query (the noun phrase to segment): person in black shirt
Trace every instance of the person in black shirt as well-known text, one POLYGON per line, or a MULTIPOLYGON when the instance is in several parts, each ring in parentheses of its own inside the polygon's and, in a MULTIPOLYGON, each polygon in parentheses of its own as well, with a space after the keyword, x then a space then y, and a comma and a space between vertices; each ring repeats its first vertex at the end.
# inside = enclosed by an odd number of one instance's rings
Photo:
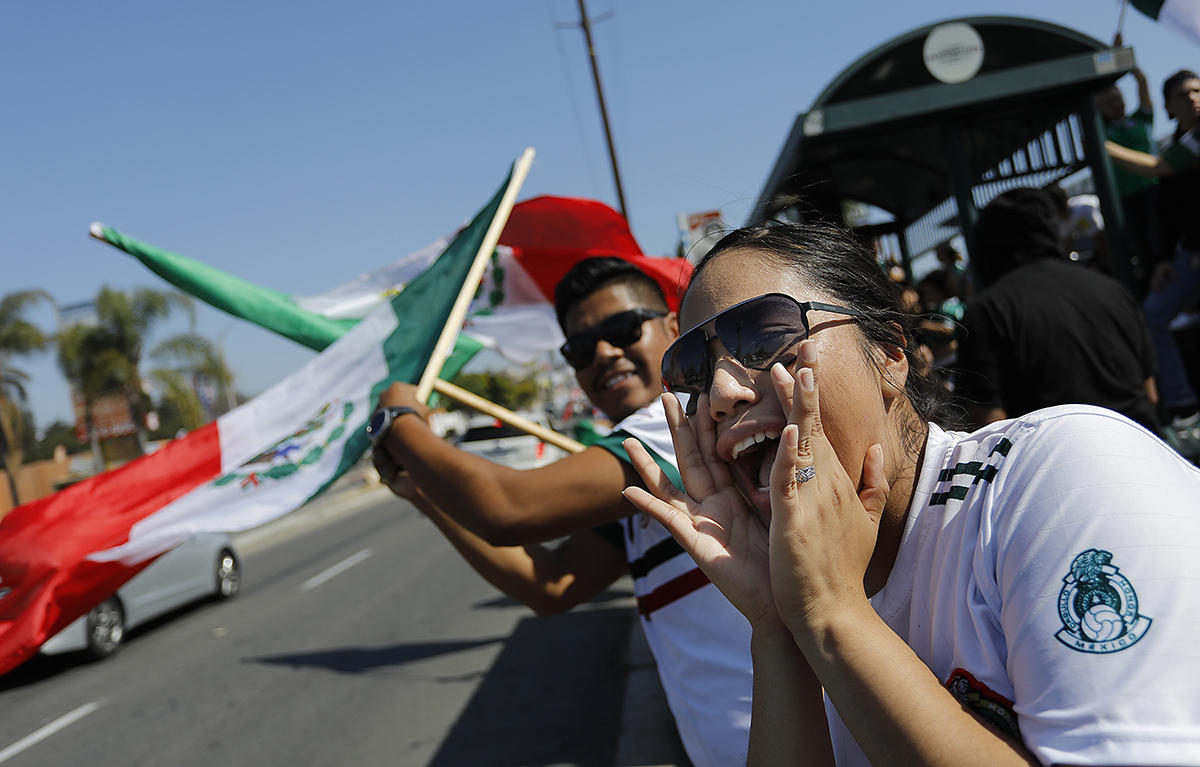
POLYGON ((1045 190, 1021 188, 1000 195, 982 211, 973 233, 973 260, 984 290, 967 308, 959 353, 957 394, 967 401, 969 415, 977 426, 1057 404, 1082 403, 1110 408, 1157 432, 1154 357, 1143 315, 1133 295, 1115 279, 1064 260, 1052 198, 1045 190))

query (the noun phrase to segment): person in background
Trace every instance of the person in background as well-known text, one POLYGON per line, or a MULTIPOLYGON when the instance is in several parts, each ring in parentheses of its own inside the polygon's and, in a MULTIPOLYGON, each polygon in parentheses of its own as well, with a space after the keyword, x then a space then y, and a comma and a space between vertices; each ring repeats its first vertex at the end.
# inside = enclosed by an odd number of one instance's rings
POLYGON ((966 303, 974 294, 974 283, 971 275, 965 266, 961 254, 947 241, 938 245, 936 249, 936 256, 941 268, 946 273, 945 288, 950 297, 958 298, 960 302, 966 303))
POLYGON ((680 326, 687 329, 664 355, 663 380, 681 399, 665 402, 687 493, 678 490, 634 440, 627 445, 646 487, 629 487, 625 496, 669 529, 751 623, 755 686, 750 765, 1200 765, 1200 702, 1192 669, 1200 662, 1200 582, 1192 543, 1200 534, 1200 472, 1145 430, 1115 412, 1080 404, 1049 408, 970 433, 943 430, 918 378, 890 293, 872 257, 844 231, 819 225, 750 226, 727 235, 699 265, 680 307, 680 326))
POLYGON ((519 472, 456 449, 430 432, 413 386, 394 383, 380 398, 379 408, 400 408, 374 450, 375 465, 387 485, 426 514, 476 571, 496 587, 543 615, 560 613, 594 597, 627 571, 632 575, 642 625, 686 752, 696 767, 744 764, 749 732, 752 682, 748 624, 661 526, 635 511, 620 495, 624 486, 640 481, 622 443, 628 437, 638 438, 669 475, 678 476, 661 400, 660 362, 664 351, 677 335, 677 321, 657 283, 630 263, 617 258, 591 258, 573 266, 556 287, 556 311, 567 342, 560 348, 589 400, 616 423, 612 433, 591 447, 544 467, 519 472), (543 543, 563 536, 567 539, 552 547, 543 543))
POLYGON ((1081 403, 1110 408, 1157 432, 1154 356, 1143 316, 1134 296, 1115 279, 1064 260, 1056 207, 1051 195, 1043 189, 1019 188, 1001 194, 981 212, 972 235, 983 290, 967 308, 959 347, 956 394, 966 400, 971 420, 977 427, 1058 404, 1081 403))
POLYGON ((1172 141, 1159 157, 1133 152, 1109 142, 1106 149, 1119 165, 1136 172, 1160 177, 1159 195, 1161 230, 1161 247, 1151 271, 1150 291, 1142 303, 1158 362, 1158 379, 1166 423, 1184 443, 1195 446, 1196 457, 1200 457, 1200 405, 1195 386, 1188 378, 1183 357, 1172 333, 1171 323, 1200 299, 1200 130, 1200 76, 1190 70, 1180 70, 1163 81, 1163 95, 1167 112, 1177 122, 1172 141))
MULTIPOLYGON (((1125 221, 1125 242, 1136 263, 1139 275, 1157 257, 1159 232, 1156 179, 1138 174, 1118 165, 1114 170, 1115 180, 1125 221)), ((1132 74, 1137 84, 1138 104, 1136 109, 1127 113, 1123 94, 1115 83, 1097 94, 1094 103, 1103 121, 1106 139, 1114 144, 1143 153, 1153 154, 1153 107, 1149 85, 1146 76, 1140 68, 1134 67, 1132 74)), ((1119 33, 1114 40, 1113 47, 1122 47, 1123 42, 1119 33)))

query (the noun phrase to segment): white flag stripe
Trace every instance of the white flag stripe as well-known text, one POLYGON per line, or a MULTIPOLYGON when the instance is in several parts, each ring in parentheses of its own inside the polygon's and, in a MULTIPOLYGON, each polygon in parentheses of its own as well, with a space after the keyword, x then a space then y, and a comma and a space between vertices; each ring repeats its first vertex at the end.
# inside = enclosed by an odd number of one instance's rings
POLYGON ((219 420, 222 473, 238 467, 295 429, 295 412, 329 400, 332 392, 342 393, 348 389, 366 391, 370 384, 387 376, 387 367, 380 351, 380 342, 398 326, 390 304, 381 304, 366 318, 303 367, 249 402, 222 416, 219 420), (286 401, 290 407, 278 407, 286 401))
POLYGON ((93 712, 100 706, 100 701, 94 701, 78 708, 66 714, 4 749, 0 753, 0 764, 8 760, 93 712))
POLYGON ((355 279, 317 295, 295 298, 296 303, 306 310, 321 314, 332 319, 349 319, 365 317, 385 298, 390 290, 401 290, 432 263, 451 242, 451 236, 443 238, 380 269, 361 275, 355 279))
POLYGON ((489 348, 498 350, 506 359, 516 363, 526 363, 549 351, 556 350, 565 340, 558 324, 554 308, 547 303, 499 308, 493 314, 469 316, 462 332, 479 341, 489 348))
POLYGON ((1200 3, 1195 0, 1166 0, 1160 11, 1158 21, 1161 23, 1176 26, 1195 40, 1200 41, 1200 3))
POLYGON ((339 563, 300 584, 299 591, 304 592, 322 584, 345 571, 368 559, 371 555, 370 549, 364 549, 339 563))
POLYGON ((218 419, 222 483, 209 482, 132 525, 127 543, 88 556, 92 561, 119 561, 136 564, 170 549, 197 533, 246 531, 283 515, 308 500, 339 468, 345 440, 366 421, 373 403, 369 401, 372 385, 387 378, 388 368, 380 344, 398 326, 390 304, 384 304, 308 364, 263 394, 218 419), (309 431, 297 435, 297 413, 310 414, 309 431))

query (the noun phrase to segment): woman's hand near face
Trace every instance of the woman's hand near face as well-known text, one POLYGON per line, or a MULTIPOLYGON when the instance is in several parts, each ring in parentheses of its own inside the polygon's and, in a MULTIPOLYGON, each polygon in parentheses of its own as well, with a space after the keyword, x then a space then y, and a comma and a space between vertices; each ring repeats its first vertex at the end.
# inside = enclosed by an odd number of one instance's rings
POLYGON ((888 488, 884 473, 882 445, 871 445, 864 458, 860 488, 855 488, 824 433, 819 410, 819 368, 816 343, 807 340, 801 345, 800 368, 795 376, 778 363, 771 369, 771 378, 788 419, 771 473, 770 575, 779 614, 798 640, 816 635, 840 610, 867 607, 863 578, 874 549, 888 488), (811 467, 816 475, 806 482, 797 481, 797 471, 811 467))
MULTIPOLYGON (((689 423, 674 395, 666 394, 664 404, 681 474, 687 493, 679 491, 663 473, 641 443, 633 439, 626 440, 624 445, 649 492, 639 487, 627 487, 623 494, 635 506, 661 523, 691 556, 705 574, 756 628, 780 624, 771 593, 767 530, 747 506, 732 482, 728 468, 715 454, 715 425, 708 417, 696 417, 689 423)), ((705 394, 697 411, 706 414, 705 394)))

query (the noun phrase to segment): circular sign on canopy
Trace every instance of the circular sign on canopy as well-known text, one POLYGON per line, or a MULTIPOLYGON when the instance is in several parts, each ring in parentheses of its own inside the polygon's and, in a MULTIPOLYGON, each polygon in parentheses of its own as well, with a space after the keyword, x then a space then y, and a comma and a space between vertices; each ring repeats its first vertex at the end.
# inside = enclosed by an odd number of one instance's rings
POLYGON ((939 81, 950 84, 965 82, 977 74, 983 62, 984 52, 983 42, 979 34, 968 24, 955 22, 937 26, 929 33, 925 41, 923 51, 924 61, 929 72, 939 81))

